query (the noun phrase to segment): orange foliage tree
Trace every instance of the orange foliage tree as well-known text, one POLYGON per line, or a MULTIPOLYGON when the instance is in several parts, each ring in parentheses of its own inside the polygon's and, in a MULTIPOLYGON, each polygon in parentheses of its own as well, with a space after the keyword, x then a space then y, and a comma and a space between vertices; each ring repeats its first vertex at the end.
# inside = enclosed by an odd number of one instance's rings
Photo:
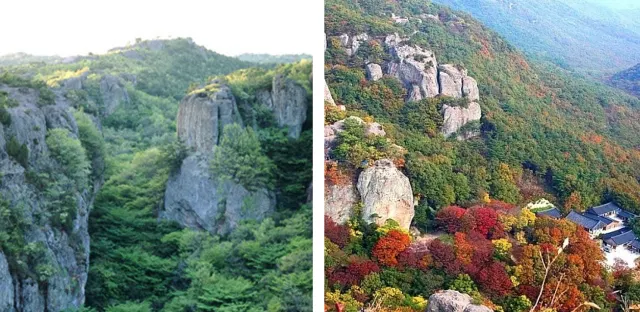
POLYGON ((409 246, 411 242, 409 235, 398 230, 390 230, 386 235, 380 238, 373 248, 372 254, 381 264, 394 267, 398 265, 397 256, 409 246))

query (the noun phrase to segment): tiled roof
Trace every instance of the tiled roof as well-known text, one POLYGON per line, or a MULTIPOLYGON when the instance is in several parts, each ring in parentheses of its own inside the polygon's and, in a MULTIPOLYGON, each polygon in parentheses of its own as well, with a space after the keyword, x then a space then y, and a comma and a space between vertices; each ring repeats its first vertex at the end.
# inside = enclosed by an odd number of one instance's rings
POLYGON ((617 246, 629 243, 636 240, 636 237, 632 230, 627 232, 623 233, 605 240, 606 243, 613 246, 617 246))
POLYGON ((612 237, 614 237, 633 230, 627 227, 623 227, 615 231, 607 233, 601 235, 602 240, 606 240, 612 237))
POLYGON ((602 205, 590 208, 588 211, 598 215, 602 215, 613 211, 618 211, 622 210, 619 206, 612 202, 609 202, 609 203, 602 205))
POLYGON ((571 210, 569 214, 565 218, 581 226, 590 230, 594 230, 599 229, 605 227, 605 225, 601 220, 597 219, 590 218, 586 216, 571 210))
POLYGON ((618 212, 618 215, 624 218, 629 219, 637 217, 636 215, 632 213, 625 210, 622 210, 618 212))
POLYGON ((562 217, 562 215, 560 211, 556 208, 555 207, 547 210, 536 212, 536 215, 543 216, 547 216, 549 217, 558 219, 562 217))
POLYGON ((602 222, 607 225, 612 224, 610 223, 617 222, 614 220, 604 216, 600 216, 589 212, 587 212, 583 214, 585 216, 592 219, 601 221, 602 222))

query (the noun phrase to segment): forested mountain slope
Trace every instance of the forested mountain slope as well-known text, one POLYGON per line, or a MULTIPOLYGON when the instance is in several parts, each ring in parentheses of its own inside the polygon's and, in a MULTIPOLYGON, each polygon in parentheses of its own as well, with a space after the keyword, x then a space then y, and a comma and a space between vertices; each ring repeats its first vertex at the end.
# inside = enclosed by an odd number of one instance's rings
POLYGON ((632 66, 640 61, 637 57, 640 47, 640 30, 637 25, 626 23, 612 10, 604 6, 598 6, 597 12, 591 9, 595 4, 582 1, 558 0, 526 1, 520 0, 439 0, 435 2, 450 6, 454 9, 465 11, 495 30, 520 49, 533 56, 550 61, 565 68, 601 77, 603 73, 610 74, 632 66))
MULTIPOLYGON (((564 70, 527 58, 508 42, 469 15, 423 1, 367 1, 331 0, 326 3, 325 18, 327 38, 325 77, 332 99, 325 98, 326 207, 325 239, 326 304, 331 311, 337 303, 347 305, 346 310, 381 306, 390 310, 437 311, 439 307, 427 306, 425 300, 444 288, 466 293, 495 311, 529 311, 532 307, 571 311, 584 302, 592 302, 607 311, 616 305, 611 293, 616 289, 638 301, 636 280, 615 280, 602 265, 603 253, 585 231, 568 221, 538 217, 523 206, 544 197, 556 203, 562 212, 577 211, 611 200, 633 211, 640 212, 640 158, 638 134, 638 99, 612 88, 577 77, 564 70), (557 298, 543 286, 544 271, 538 253, 554 255, 566 237, 570 240, 545 283, 563 289, 557 298), (545 289, 536 305, 540 288, 545 289)), ((629 271, 619 270, 616 276, 628 276, 629 271)))
MULTIPOLYGON (((38 215, 49 228, 61 251, 48 242, 44 251, 26 243, 40 239, 25 231, 22 218, 2 226, 15 241, 15 245, 1 245, 9 264, 0 284, 9 296, 17 299, 7 311, 65 310, 132 311, 183 311, 191 309, 272 310, 310 310, 311 268, 311 214, 306 192, 311 180, 311 119, 301 114, 311 107, 310 62, 265 67, 212 52, 188 39, 139 41, 134 45, 112 49, 108 54, 83 56, 64 64, 31 63, 7 67, 3 82, 9 89, 2 105, 2 125, 7 136, 8 163, 29 169, 26 187, 33 191, 44 208, 69 198, 51 192, 59 190, 42 181, 44 172, 83 180, 77 187, 67 187, 63 194, 75 194, 80 202, 78 209, 38 215), (211 233, 162 214, 170 175, 192 174, 193 168, 181 168, 183 159, 196 153, 177 130, 179 111, 193 95, 211 112, 203 123, 214 123, 215 100, 222 85, 228 90, 227 96, 235 107, 237 128, 215 127, 225 159, 240 159, 232 154, 250 152, 262 162, 233 167, 246 175, 259 175, 273 197, 274 205, 268 213, 252 219, 253 200, 233 192, 242 205, 224 232, 211 233), (268 104, 256 98, 258 92, 270 91, 275 80, 302 90, 298 118, 277 119, 289 107, 274 96, 268 104), (46 152, 34 144, 60 150, 63 156, 51 155, 52 168, 32 165, 34 150, 46 152), (12 263, 16 254, 27 258, 23 274, 12 263), (23 118, 19 113, 39 121, 21 126, 25 131, 13 131, 23 118), (27 282, 11 289, 12 277, 21 277, 27 282), (69 128, 67 135, 58 132, 57 128, 69 128), (35 89, 23 97, 24 88, 35 89), (66 168, 65 161, 79 164, 66 168), (44 261, 53 256, 56 261, 44 261)), ((17 182, 14 174, 3 165, 3 213, 12 215, 25 209, 13 196, 17 182)), ((210 175, 212 180, 228 175, 229 163, 214 164, 213 158, 199 174, 210 175)), ((188 118, 182 121, 183 127, 196 127, 188 118)), ((238 181, 220 181, 245 187, 238 181)), ((205 128, 198 130, 199 135, 208 135, 205 128)), ((223 199, 217 208, 226 209, 223 199)), ((208 208, 193 207, 193 212, 208 208)))
POLYGON ((638 64, 633 67, 615 74, 610 78, 609 83, 614 86, 621 89, 626 91, 636 96, 640 96, 640 64, 638 64))

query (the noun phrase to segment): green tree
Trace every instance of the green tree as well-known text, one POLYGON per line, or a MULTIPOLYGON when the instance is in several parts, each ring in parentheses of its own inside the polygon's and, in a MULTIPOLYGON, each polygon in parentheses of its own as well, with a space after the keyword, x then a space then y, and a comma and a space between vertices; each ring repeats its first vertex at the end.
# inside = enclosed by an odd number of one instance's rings
POLYGON ((57 128, 48 131, 46 142, 53 157, 61 164, 65 175, 75 181, 75 184, 78 189, 84 188, 88 182, 88 176, 91 171, 91 166, 84 149, 80 141, 71 137, 69 132, 67 129, 57 128))
POLYGON ((210 164, 210 168, 213 174, 223 180, 229 180, 242 185, 250 191, 263 187, 271 188, 273 185, 273 171, 274 167, 273 163, 264 153, 261 147, 260 142, 255 132, 250 128, 244 128, 237 124, 231 124, 224 127, 221 141, 219 145, 214 148, 214 155, 210 164))
POLYGON ((200 311, 223 312, 231 312, 250 311, 254 310, 259 311, 260 309, 252 304, 253 295, 251 282, 243 278, 237 278, 225 277, 214 273, 208 280, 202 290, 203 294, 199 296, 197 306, 200 311))

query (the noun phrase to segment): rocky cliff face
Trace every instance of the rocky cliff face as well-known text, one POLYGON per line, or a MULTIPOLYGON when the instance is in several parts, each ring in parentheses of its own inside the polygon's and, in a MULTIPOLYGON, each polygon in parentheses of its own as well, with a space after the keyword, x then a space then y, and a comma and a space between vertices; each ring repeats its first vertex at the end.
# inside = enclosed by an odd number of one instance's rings
POLYGON ((70 187, 62 182, 65 177, 61 166, 52 156, 46 142, 47 129, 62 128, 68 129, 72 138, 78 139, 78 128, 64 96, 57 95, 54 104, 38 104, 38 91, 25 88, 15 88, 0 84, 0 89, 19 104, 6 109, 12 120, 0 125, 0 198, 5 208, 0 232, 11 233, 0 239, 0 311, 60 311, 81 306, 84 302, 84 289, 87 279, 89 260, 88 214, 95 195, 102 183, 102 177, 98 177, 88 184, 93 186, 70 187), (73 211, 69 224, 61 225, 59 220, 65 218, 69 212, 59 212, 61 198, 69 199, 65 202, 73 211), (27 155, 16 155, 16 146, 28 151, 27 155), (12 242, 18 247, 6 248, 12 242), (3 243, 2 239, 10 240, 3 243))
POLYGON ((223 85, 208 86, 209 91, 203 90, 187 96, 180 104, 177 122, 178 136, 192 152, 182 163, 180 170, 170 175, 165 192, 164 208, 160 212, 160 219, 173 220, 186 227, 208 231, 214 234, 225 234, 237 226, 240 221, 249 219, 260 220, 275 209, 275 195, 264 188, 251 193, 242 186, 229 181, 223 183, 210 173, 209 163, 216 145, 218 144, 223 127, 228 124, 241 122, 235 100, 229 88, 223 85))
MULTIPOLYGON (((302 126, 306 120, 309 103, 306 90, 292 79, 277 74, 272 80, 272 90, 260 90, 256 95, 257 101, 272 110, 276 121, 280 127, 288 127, 289 133, 289 137, 298 138, 302 130, 302 126)), ((333 98, 328 100, 333 102, 333 98)), ((327 90, 325 90, 325 95, 327 94, 327 90)))
POLYGON ((211 152, 214 146, 218 144, 223 127, 228 124, 242 122, 238 110, 235 99, 231 91, 227 86, 215 84, 208 91, 204 90, 190 94, 180 104, 177 117, 177 130, 178 136, 188 148, 198 152, 211 152))
POLYGON ((485 306, 472 304, 472 298, 466 294, 451 290, 446 290, 434 294, 429 297, 428 304, 426 312, 492 312, 494 311, 485 306))
POLYGON ((363 201, 363 216, 365 220, 382 225, 389 219, 397 221, 402 228, 408 229, 415 214, 412 189, 408 178, 400 171, 395 166, 391 160, 385 159, 376 161, 375 165, 364 170, 360 175, 358 179, 357 188, 363 201))
POLYGON ((479 101, 479 92, 477 81, 468 75, 466 69, 460 66, 449 64, 438 64, 435 54, 431 51, 409 44, 407 39, 395 34, 389 35, 383 38, 371 38, 365 33, 352 38, 344 33, 340 38, 347 54, 351 57, 355 42, 359 42, 355 46, 359 46, 362 40, 376 40, 383 44, 392 59, 385 62, 383 66, 373 63, 366 64, 365 68, 368 80, 375 81, 380 79, 384 75, 395 77, 402 83, 407 91, 406 101, 417 101, 438 96, 444 96, 466 99, 469 103, 468 107, 456 107, 445 105, 442 111, 444 119, 443 133, 447 138, 457 133, 457 139, 466 139, 477 135, 477 131, 470 131, 463 133, 458 133, 467 123, 480 120, 481 116, 479 101))
MULTIPOLYGON (((409 229, 414 213, 413 194, 409 180, 402 172, 397 169, 391 160, 385 159, 376 162, 374 166, 366 169, 357 176, 337 184, 332 184, 325 182, 325 215, 330 216, 336 223, 344 223, 351 217, 354 205, 361 201, 364 205, 363 212, 364 219, 370 222, 375 222, 380 225, 384 224, 387 219, 392 219, 398 222, 404 229, 409 229)), ((325 159, 330 159, 330 155, 340 132, 344 131, 345 120, 340 120, 331 125, 325 126, 325 159)), ((366 123, 365 133, 371 136, 385 136, 386 134, 382 126, 378 122, 366 123)), ((352 116, 347 118, 354 120, 359 123, 365 123, 362 119, 352 116)))

